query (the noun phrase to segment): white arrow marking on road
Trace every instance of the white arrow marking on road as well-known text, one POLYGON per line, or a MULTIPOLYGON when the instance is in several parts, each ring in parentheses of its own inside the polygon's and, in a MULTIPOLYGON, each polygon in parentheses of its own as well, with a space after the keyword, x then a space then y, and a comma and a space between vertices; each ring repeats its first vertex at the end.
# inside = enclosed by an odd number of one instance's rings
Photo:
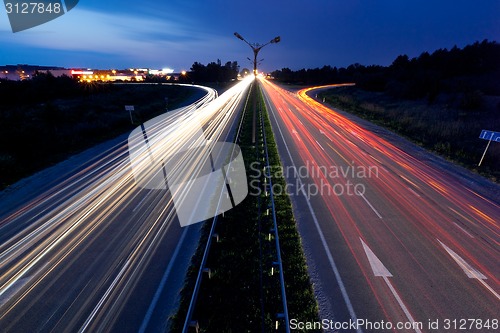
MULTIPOLYGON (((387 285, 407 318, 411 323, 416 323, 409 311, 398 294, 395 289, 392 285, 388 278, 393 276, 373 252, 365 243, 360 237, 360 239, 371 267, 375 276, 382 277, 384 281, 387 285)), ((414 331, 418 333, 422 333, 417 324, 412 327, 414 327, 414 331)))
POLYGON ((488 278, 481 273, 468 264, 465 260, 452 250, 444 244, 438 239, 438 241, 441 245, 462 269, 469 278, 481 279, 482 280, 486 279, 488 278))
POLYGON ((438 241, 442 246, 454 260, 462 269, 468 277, 476 279, 489 291, 500 301, 500 295, 490 286, 484 281, 488 278, 483 274, 475 269, 471 266, 462 258, 457 254, 449 248, 438 239, 438 241))
POLYGON ((364 242, 360 237, 361 241, 371 267, 375 276, 380 276, 391 277, 393 276, 383 264, 376 256, 373 252, 364 242))
POLYGON ((322 130, 320 130, 320 134, 324 134, 323 135, 326 133, 322 130))

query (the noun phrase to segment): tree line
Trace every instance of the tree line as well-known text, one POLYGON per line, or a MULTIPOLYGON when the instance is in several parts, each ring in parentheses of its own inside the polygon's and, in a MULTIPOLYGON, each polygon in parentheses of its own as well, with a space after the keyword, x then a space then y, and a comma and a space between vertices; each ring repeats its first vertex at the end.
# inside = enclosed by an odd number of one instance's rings
POLYGON ((370 91, 386 92, 395 97, 407 99, 418 99, 427 97, 431 103, 440 92, 451 93, 462 93, 478 91, 490 95, 500 95, 500 85, 498 81, 500 70, 500 43, 485 40, 466 46, 461 49, 456 46, 449 50, 445 49, 438 49, 432 53, 424 52, 417 57, 411 58, 407 55, 400 55, 388 66, 371 65, 365 66, 358 63, 342 68, 328 66, 312 69, 303 69, 295 71, 285 68, 272 72, 272 76, 285 83, 310 85, 349 82, 354 82, 359 88, 370 91))
MULTIPOLYGON (((0 79, 0 99, 3 105, 24 105, 43 102, 57 98, 70 98, 88 95, 90 91, 87 84, 87 86, 79 84, 78 81, 68 76, 54 77, 51 73, 38 72, 29 80, 15 81, 0 79)), ((98 90, 103 90, 103 86, 98 90)))
POLYGON ((168 99, 168 108, 172 109, 196 96, 197 90, 190 88, 166 85, 116 84, 91 82, 80 83, 69 76, 55 77, 51 74, 40 73, 29 80, 19 81, 0 80, 0 99, 2 103, 0 107, 0 190, 21 178, 59 161, 76 152, 131 130, 142 122, 164 112, 166 108, 165 100, 168 99), (131 124, 129 113, 124 110, 124 105, 135 105, 134 124, 131 124))
POLYGON ((222 65, 221 60, 218 58, 216 62, 211 62, 206 65, 204 65, 198 62, 194 62, 190 70, 187 74, 187 80, 194 82, 228 82, 233 81, 236 79, 239 72, 239 66, 237 61, 229 61, 222 65))

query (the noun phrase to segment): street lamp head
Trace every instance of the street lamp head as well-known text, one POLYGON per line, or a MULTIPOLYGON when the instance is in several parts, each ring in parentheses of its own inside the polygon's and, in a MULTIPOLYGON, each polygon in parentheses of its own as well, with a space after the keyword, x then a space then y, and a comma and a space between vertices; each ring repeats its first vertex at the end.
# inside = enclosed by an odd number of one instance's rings
POLYGON ((254 71, 254 75, 257 76, 257 64, 259 63, 257 60, 258 54, 261 49, 267 45, 271 43, 277 43, 281 40, 280 36, 278 36, 273 39, 267 43, 266 43, 262 45, 257 43, 251 44, 242 37, 239 33, 235 32, 234 34, 238 39, 242 40, 249 45, 252 49, 254 54, 254 57, 253 62, 252 60, 248 58, 253 63, 254 71))
POLYGON ((234 34, 238 39, 243 40, 245 39, 238 33, 236 31, 234 34))

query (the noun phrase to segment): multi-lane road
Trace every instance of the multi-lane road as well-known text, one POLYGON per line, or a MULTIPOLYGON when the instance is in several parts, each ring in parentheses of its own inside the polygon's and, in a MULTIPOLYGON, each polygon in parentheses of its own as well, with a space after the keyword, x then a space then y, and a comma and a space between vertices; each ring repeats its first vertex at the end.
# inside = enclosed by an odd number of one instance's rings
POLYGON ((398 332, 494 332, 500 318, 500 271, 499 224, 500 216, 499 187, 450 164, 397 137, 371 125, 361 126, 346 116, 327 107, 315 99, 318 90, 306 89, 296 92, 286 91, 270 81, 260 80, 289 186, 287 190, 291 195, 321 311, 321 318, 335 321, 337 326, 365 332, 393 331, 398 332), (355 327, 345 324, 356 320, 363 324, 355 327), (407 329, 397 328, 399 323, 407 329))
MULTIPOLYGON (((287 91, 268 81, 260 82, 282 160, 283 166, 308 261, 326 331, 348 328, 340 331, 387 332, 494 332, 499 318, 499 187, 450 164, 379 128, 332 110, 314 99, 317 90, 287 91)), ((130 141, 122 137, 111 144, 104 144, 18 184, 12 190, 0 194, 0 326, 1 332, 153 332, 165 330, 170 312, 175 306, 189 260, 199 238, 199 224, 181 228, 176 217, 173 201, 168 191, 137 187, 129 156, 130 141)), ((173 147, 184 141, 189 142, 192 127, 201 125, 207 142, 231 141, 250 81, 240 83, 218 98, 210 90, 205 98, 138 132, 154 155, 174 156, 173 147), (176 142, 166 143, 164 133, 175 133, 176 142)), ((292 322, 292 329, 307 324, 292 322)))
MULTIPOLYGON (((14 186, 12 190, 1 193, 0 226, 0 332, 161 332, 166 328, 168 318, 175 306, 188 264, 199 238, 199 225, 180 228, 170 191, 147 189, 136 186, 129 154, 131 141, 124 137, 111 144, 104 144, 14 186)), ((207 142, 231 141, 238 122, 238 114, 245 99, 249 80, 239 83, 217 98, 215 90, 207 88, 205 96, 193 104, 171 112, 173 116, 159 118, 148 130, 148 146, 158 155, 169 156, 176 153, 172 149, 181 142, 191 140, 189 130, 195 121, 197 126, 202 126, 207 142), (171 132, 171 123, 175 123, 175 142, 164 140, 163 134, 171 132)))

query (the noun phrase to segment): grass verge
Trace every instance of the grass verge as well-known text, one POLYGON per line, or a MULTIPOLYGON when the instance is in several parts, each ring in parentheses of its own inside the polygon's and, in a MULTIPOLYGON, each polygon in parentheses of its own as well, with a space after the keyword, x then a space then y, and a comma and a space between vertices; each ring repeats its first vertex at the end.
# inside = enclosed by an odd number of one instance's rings
MULTIPOLYGON (((254 84, 246 106, 239 143, 242 150, 249 183, 249 195, 241 204, 218 218, 216 228, 219 241, 213 242, 207 262, 211 275, 203 278, 193 318, 198 322, 201 332, 258 332, 275 330, 276 315, 283 311, 280 289, 279 276, 272 267, 276 256, 273 237, 270 232, 272 225, 272 218, 266 213, 270 198, 263 192, 263 175, 261 132, 257 131, 257 144, 252 144, 253 104, 263 114, 271 168, 279 171, 280 161, 264 102, 260 88, 254 84)), ((291 203, 287 193, 275 195, 275 203, 288 306, 289 318, 295 318, 301 321, 318 321, 318 308, 308 274, 300 238, 293 215, 291 203)), ((181 293, 181 302, 177 314, 173 317, 170 332, 180 332, 182 328, 211 224, 207 221, 203 229, 203 236, 188 273, 185 285, 181 293)), ((271 171, 273 183, 285 187, 285 181, 280 174, 271 171)), ((280 332, 285 327, 281 321, 280 332)))
POLYGON ((477 165, 488 142, 478 138, 482 129, 500 130, 499 101, 493 97, 484 97, 483 105, 480 109, 466 110, 460 108, 452 95, 442 96, 432 104, 422 100, 403 100, 394 98, 383 93, 365 91, 355 87, 339 87, 320 93, 319 97, 335 107, 363 118, 405 137, 417 144, 453 162, 463 166, 496 182, 500 182, 500 170, 497 165, 500 160, 500 145, 491 144, 481 168, 477 165))
POLYGON ((16 82, 2 82, 3 89, 11 88, 11 95, 18 93, 18 99, 9 100, 0 110, 0 190, 31 174, 63 160, 78 152, 132 130, 142 122, 165 112, 167 107, 173 109, 202 94, 192 88, 168 85, 132 84, 91 84, 83 86, 77 86, 78 90, 72 97, 69 93, 30 99, 22 99, 23 87, 16 82), (130 116, 124 109, 124 105, 135 105, 133 116, 134 124, 131 123, 130 116))

